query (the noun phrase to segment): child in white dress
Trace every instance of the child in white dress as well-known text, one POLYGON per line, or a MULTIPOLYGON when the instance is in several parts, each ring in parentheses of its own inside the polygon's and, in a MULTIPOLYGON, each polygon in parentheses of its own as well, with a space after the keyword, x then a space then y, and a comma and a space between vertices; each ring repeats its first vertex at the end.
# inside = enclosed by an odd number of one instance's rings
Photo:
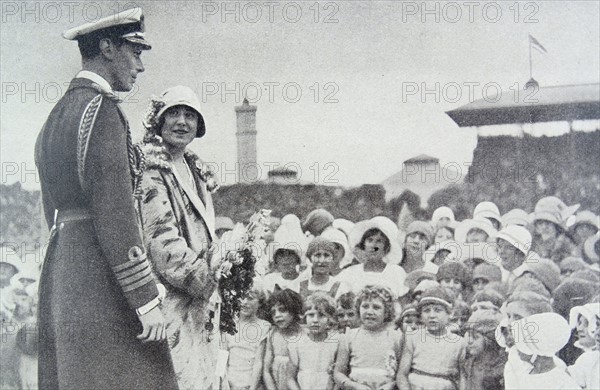
POLYGON ((394 302, 391 291, 385 287, 369 285, 360 292, 357 298, 356 303, 361 323, 361 327, 354 329, 349 329, 340 341, 334 374, 335 383, 342 389, 363 390, 378 389, 395 389, 397 376, 398 364, 403 346, 403 339, 402 332, 394 329, 393 322, 395 315, 394 302))
POLYGON ((255 390, 259 387, 262 377, 262 368, 267 336, 271 327, 270 323, 257 317, 257 313, 260 306, 266 304, 266 295, 256 282, 253 288, 246 298, 241 303, 240 315, 237 326, 239 332, 234 335, 225 334, 223 348, 229 352, 227 367, 227 378, 230 390, 255 390))
POLYGON ((267 390, 287 390, 287 367, 289 360, 289 354, 288 347, 289 343, 297 343, 300 339, 302 335, 301 324, 300 326, 303 310, 303 304, 301 296, 297 293, 289 289, 281 290, 277 285, 269 300, 268 305, 271 315, 270 319, 274 326, 270 331, 267 337, 263 368, 263 380, 267 390))
POLYGON ((332 371, 338 345, 338 334, 335 330, 335 316, 336 312, 335 301, 326 292, 315 292, 306 299, 304 316, 306 323, 306 327, 298 343, 290 343, 288 347, 290 360, 288 366, 288 389, 293 390, 332 390, 334 386, 332 371))

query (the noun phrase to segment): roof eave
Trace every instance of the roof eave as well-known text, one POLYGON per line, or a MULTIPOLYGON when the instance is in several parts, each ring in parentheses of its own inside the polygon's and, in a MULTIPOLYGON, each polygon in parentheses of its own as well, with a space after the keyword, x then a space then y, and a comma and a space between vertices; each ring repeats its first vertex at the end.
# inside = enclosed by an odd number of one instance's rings
POLYGON ((493 125, 523 123, 582 120, 596 119, 600 119, 600 102, 580 102, 576 103, 567 103, 547 105, 514 106, 504 107, 495 107, 479 109, 468 109, 460 108, 446 112, 447 115, 456 122, 459 127, 467 127, 493 125))

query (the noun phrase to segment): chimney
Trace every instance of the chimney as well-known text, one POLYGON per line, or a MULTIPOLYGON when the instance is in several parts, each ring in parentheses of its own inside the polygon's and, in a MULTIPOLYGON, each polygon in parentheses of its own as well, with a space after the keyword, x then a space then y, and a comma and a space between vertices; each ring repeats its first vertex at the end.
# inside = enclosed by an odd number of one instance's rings
POLYGON ((241 106, 235 107, 237 119, 237 130, 236 134, 237 138, 237 177, 239 183, 250 183, 259 181, 261 174, 257 164, 257 154, 256 137, 257 133, 256 126, 256 115, 257 107, 249 104, 246 97, 241 106))

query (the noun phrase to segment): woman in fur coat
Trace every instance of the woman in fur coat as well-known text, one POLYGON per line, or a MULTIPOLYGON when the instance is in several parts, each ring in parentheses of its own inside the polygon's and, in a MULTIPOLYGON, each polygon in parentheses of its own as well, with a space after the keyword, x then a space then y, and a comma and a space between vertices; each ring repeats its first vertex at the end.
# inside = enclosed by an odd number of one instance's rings
POLYGON ((186 148, 195 139, 205 135, 205 124, 199 108, 198 98, 189 87, 177 86, 167 90, 158 98, 153 98, 144 123, 146 131, 142 148, 144 152, 146 165, 142 183, 144 194, 141 207, 142 220, 148 256, 153 266, 155 274, 165 286, 167 291, 162 307, 166 321, 169 344, 180 389, 204 389, 217 388, 215 380, 215 368, 219 336, 205 329, 209 299, 217 286, 215 272, 221 264, 211 248, 216 237, 214 231, 215 217, 210 193, 216 189, 216 182, 197 155, 186 148))

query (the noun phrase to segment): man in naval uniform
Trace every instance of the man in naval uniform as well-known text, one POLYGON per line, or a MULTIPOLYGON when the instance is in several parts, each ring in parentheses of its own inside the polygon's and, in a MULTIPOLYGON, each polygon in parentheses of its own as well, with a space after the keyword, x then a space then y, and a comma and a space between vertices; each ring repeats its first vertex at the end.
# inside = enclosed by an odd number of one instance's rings
POLYGON ((114 91, 131 91, 139 73, 144 71, 140 55, 151 47, 145 39, 142 10, 136 8, 63 32, 64 38, 78 41, 83 70, 76 75, 65 94, 51 112, 38 138, 36 146, 36 163, 40 173, 44 208, 48 226, 53 227, 40 282, 39 323, 39 389, 173 389, 177 386, 166 338, 164 318, 158 306, 161 297, 146 256, 135 206, 143 165, 143 157, 132 144, 129 126, 114 91))

